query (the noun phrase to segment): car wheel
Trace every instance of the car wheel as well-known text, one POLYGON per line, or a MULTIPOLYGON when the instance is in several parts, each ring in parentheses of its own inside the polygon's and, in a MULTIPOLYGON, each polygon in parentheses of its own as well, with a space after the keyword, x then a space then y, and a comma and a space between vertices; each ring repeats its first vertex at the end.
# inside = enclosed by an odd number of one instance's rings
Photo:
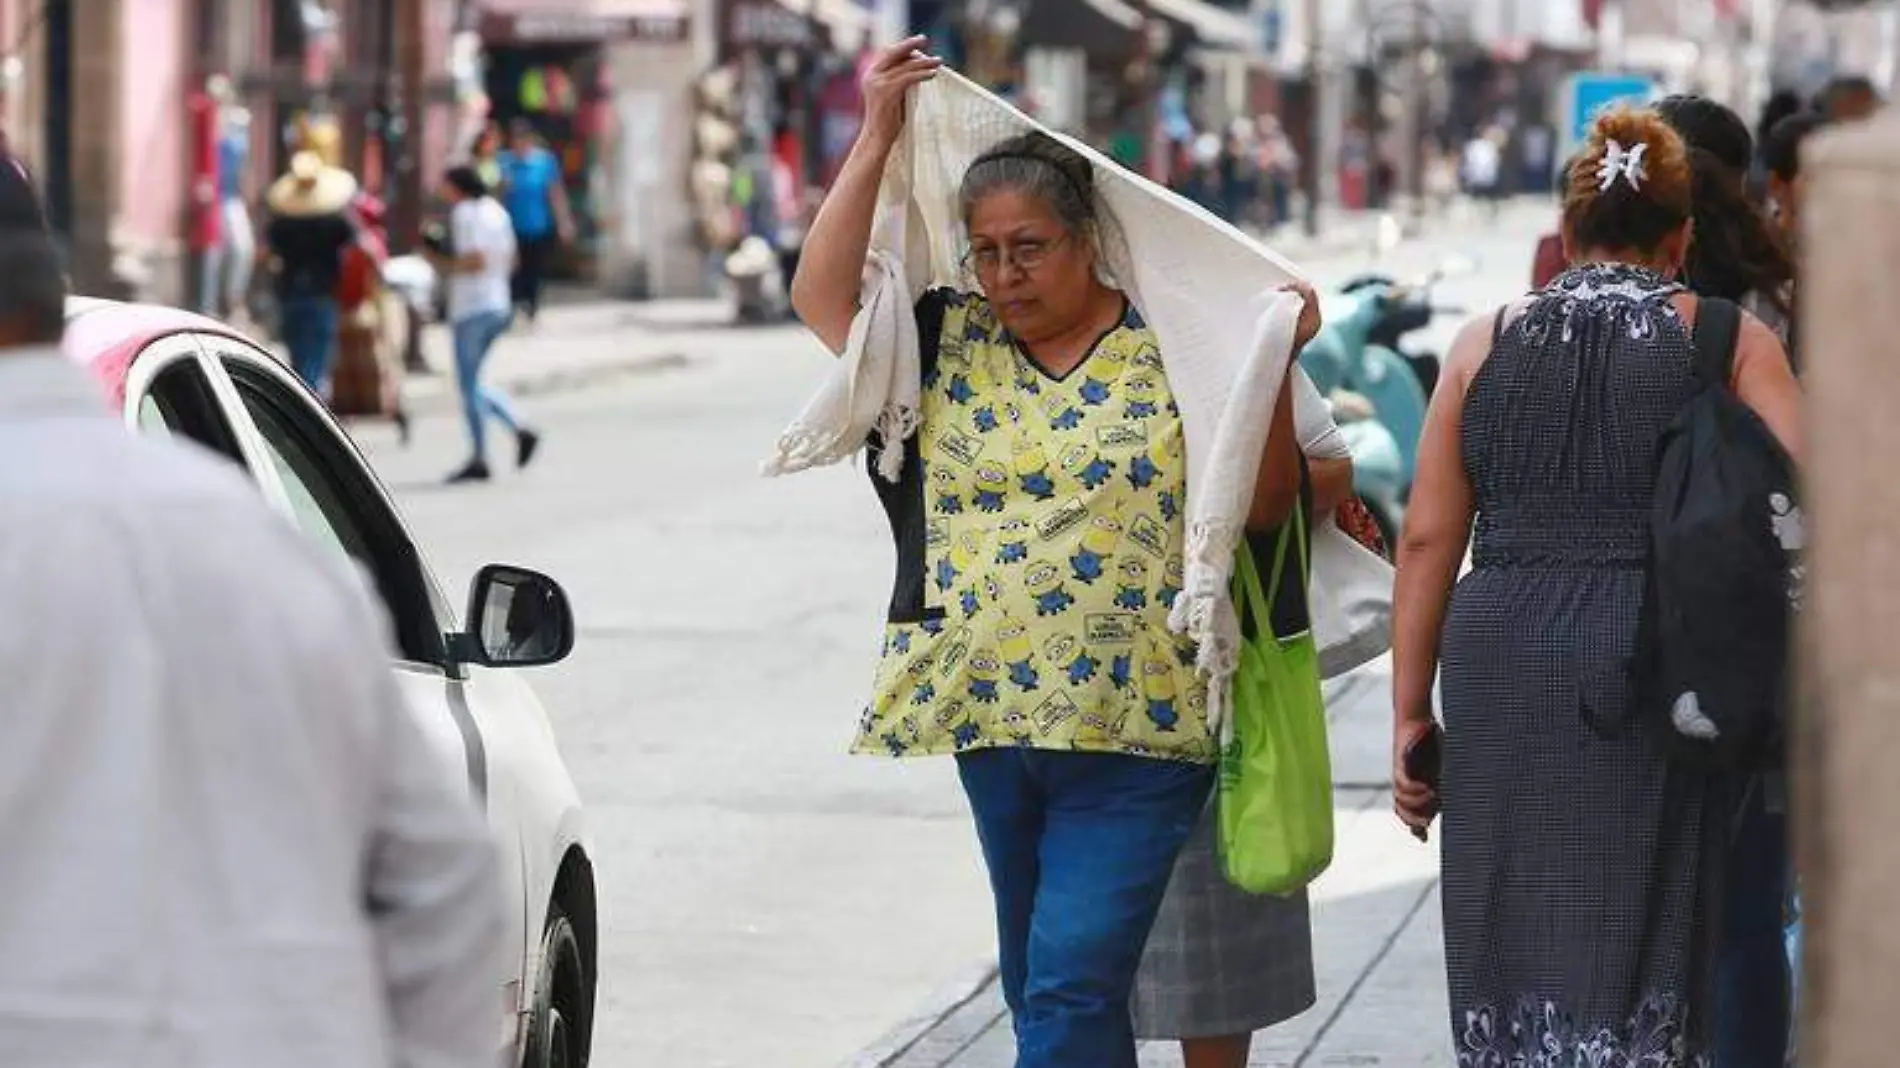
POLYGON ((550 917, 543 938, 540 968, 536 977, 534 1000, 528 1023, 529 1029, 522 1068, 584 1068, 583 1052, 587 1030, 586 977, 578 938, 568 918, 556 910, 550 917))

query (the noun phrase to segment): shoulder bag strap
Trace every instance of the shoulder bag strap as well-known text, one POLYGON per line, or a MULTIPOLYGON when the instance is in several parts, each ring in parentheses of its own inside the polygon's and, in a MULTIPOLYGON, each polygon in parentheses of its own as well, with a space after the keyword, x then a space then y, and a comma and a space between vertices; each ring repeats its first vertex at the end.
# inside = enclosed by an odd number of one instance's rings
POLYGON ((1736 304, 1725 299, 1705 297, 1698 300, 1693 333, 1695 372, 1698 380, 1706 387, 1728 387, 1732 379, 1735 354, 1741 322, 1740 310, 1736 304))

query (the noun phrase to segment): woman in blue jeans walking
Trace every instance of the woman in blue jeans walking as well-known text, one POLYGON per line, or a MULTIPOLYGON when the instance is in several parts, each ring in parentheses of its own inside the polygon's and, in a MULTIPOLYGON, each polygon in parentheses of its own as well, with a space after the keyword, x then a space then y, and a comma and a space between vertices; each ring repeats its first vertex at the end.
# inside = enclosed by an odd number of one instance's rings
MULTIPOLYGON (((905 449, 899 482, 872 478, 896 538, 897 576, 872 694, 854 750, 880 756, 954 755, 990 875, 998 928, 1001 983, 1014 1020, 1018 1068, 1136 1068, 1130 1001, 1136 971, 1179 852, 1209 797, 1217 752, 1191 642, 1170 632, 1167 616, 1184 583, 1185 433, 1152 331, 1125 294, 1098 280, 1094 175, 1088 161, 1047 136, 1030 133, 995 144, 963 176, 959 198, 970 241, 965 262, 975 288, 929 290, 916 307, 922 364, 921 426, 906 440, 873 447, 905 449)), ((881 177, 902 128, 905 92, 939 68, 913 38, 882 53, 865 81, 866 123, 807 240, 792 294, 795 311, 827 346, 842 352, 852 325, 881 177)), ((1301 476, 1289 407, 1283 392, 1247 525, 1273 529, 1294 509, 1301 476)), ((1310 298, 1305 337, 1318 324, 1310 298)))
POLYGON ((442 193, 453 205, 450 218, 451 250, 441 261, 449 280, 449 307, 457 378, 471 444, 471 458, 448 479, 451 483, 485 481, 491 477, 486 448, 486 420, 492 416, 514 433, 517 443, 517 467, 524 467, 534 458, 541 436, 525 425, 504 393, 480 383, 481 366, 494 343, 508 327, 512 316, 509 280, 516 254, 515 236, 509 217, 473 167, 457 166, 446 173, 442 193))

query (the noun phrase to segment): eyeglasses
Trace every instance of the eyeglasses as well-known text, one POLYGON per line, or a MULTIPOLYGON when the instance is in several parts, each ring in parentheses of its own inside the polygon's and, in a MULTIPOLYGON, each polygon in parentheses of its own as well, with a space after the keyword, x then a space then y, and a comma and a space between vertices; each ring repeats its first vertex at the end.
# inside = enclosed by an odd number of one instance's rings
POLYGON ((971 248, 965 255, 963 264, 966 269, 972 270, 980 277, 994 277, 1007 265, 1012 264, 1026 274, 1033 274, 1058 249, 1070 239, 1070 235, 1066 234, 1051 241, 1027 240, 1011 245, 987 245, 971 248))

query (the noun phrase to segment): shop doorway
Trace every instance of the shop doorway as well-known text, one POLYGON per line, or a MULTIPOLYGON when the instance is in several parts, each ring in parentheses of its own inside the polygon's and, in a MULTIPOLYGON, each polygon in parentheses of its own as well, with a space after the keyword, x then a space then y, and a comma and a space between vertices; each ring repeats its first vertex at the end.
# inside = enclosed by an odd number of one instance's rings
POLYGON ((562 249, 550 273, 554 279, 592 284, 598 280, 602 205, 597 179, 603 165, 603 110, 606 105, 602 76, 603 50, 599 44, 490 45, 486 53, 485 89, 491 103, 491 118, 505 131, 517 119, 526 120, 558 160, 575 228, 573 245, 562 249))

